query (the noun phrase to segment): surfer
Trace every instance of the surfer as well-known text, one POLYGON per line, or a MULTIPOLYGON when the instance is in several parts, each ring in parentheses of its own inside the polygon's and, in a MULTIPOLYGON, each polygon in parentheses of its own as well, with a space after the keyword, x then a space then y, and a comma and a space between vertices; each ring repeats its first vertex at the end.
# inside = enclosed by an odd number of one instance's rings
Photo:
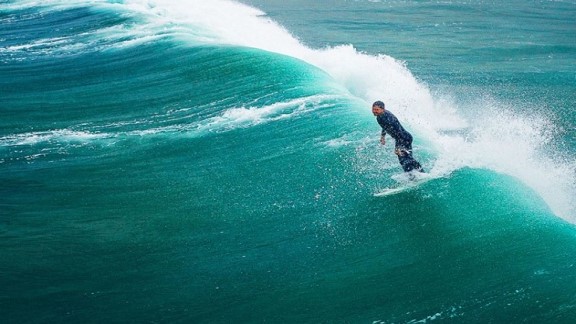
POLYGON ((386 141, 385 137, 388 133, 395 141, 395 154, 398 156, 399 162, 405 172, 409 172, 415 170, 421 172, 425 172, 419 162, 414 159, 412 155, 412 144, 413 138, 411 134, 404 129, 396 117, 389 111, 385 110, 385 104, 381 101, 375 101, 372 106, 372 112, 374 116, 376 116, 377 121, 382 128, 380 143, 385 146, 386 141))

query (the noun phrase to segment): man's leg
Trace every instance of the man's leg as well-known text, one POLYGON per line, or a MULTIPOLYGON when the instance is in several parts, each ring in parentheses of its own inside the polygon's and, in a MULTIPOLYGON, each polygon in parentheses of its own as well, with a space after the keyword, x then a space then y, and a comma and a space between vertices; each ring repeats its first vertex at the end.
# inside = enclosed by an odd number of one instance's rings
POLYGON ((396 146, 396 153, 398 157, 400 163, 402 167, 405 172, 409 172, 415 170, 421 172, 425 172, 419 162, 414 159, 412 155, 412 151, 411 142, 406 142, 397 144, 401 144, 396 146))

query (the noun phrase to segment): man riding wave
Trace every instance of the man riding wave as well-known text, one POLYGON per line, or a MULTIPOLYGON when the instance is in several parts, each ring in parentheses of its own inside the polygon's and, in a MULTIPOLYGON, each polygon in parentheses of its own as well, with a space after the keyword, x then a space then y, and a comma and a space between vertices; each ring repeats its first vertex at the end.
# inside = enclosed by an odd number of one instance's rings
POLYGON ((385 109, 385 104, 381 101, 375 101, 372 106, 372 111, 382 129, 381 137, 380 141, 383 146, 386 142, 386 134, 390 135, 395 141, 395 154, 398 156, 399 162, 405 172, 416 171, 425 172, 419 162, 414 159, 412 155, 412 144, 413 138, 411 134, 403 128, 396 116, 389 111, 385 109))

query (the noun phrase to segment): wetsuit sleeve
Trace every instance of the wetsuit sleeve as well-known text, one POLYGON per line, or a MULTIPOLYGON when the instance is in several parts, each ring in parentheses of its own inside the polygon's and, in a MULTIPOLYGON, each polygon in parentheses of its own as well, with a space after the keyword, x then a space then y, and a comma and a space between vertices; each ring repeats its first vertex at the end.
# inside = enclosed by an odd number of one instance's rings
POLYGON ((385 136, 386 134, 386 132, 384 122, 381 118, 377 118, 377 121, 381 128, 382 128, 381 135, 381 136, 385 136))

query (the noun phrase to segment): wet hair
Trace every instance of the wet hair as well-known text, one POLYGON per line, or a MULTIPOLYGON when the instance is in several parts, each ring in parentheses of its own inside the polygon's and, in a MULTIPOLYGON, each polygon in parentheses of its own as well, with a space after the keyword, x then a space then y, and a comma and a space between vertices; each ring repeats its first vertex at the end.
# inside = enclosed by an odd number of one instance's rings
POLYGON ((375 106, 379 107, 383 109, 385 108, 385 104, 381 101, 375 101, 372 106, 374 107, 375 106))

